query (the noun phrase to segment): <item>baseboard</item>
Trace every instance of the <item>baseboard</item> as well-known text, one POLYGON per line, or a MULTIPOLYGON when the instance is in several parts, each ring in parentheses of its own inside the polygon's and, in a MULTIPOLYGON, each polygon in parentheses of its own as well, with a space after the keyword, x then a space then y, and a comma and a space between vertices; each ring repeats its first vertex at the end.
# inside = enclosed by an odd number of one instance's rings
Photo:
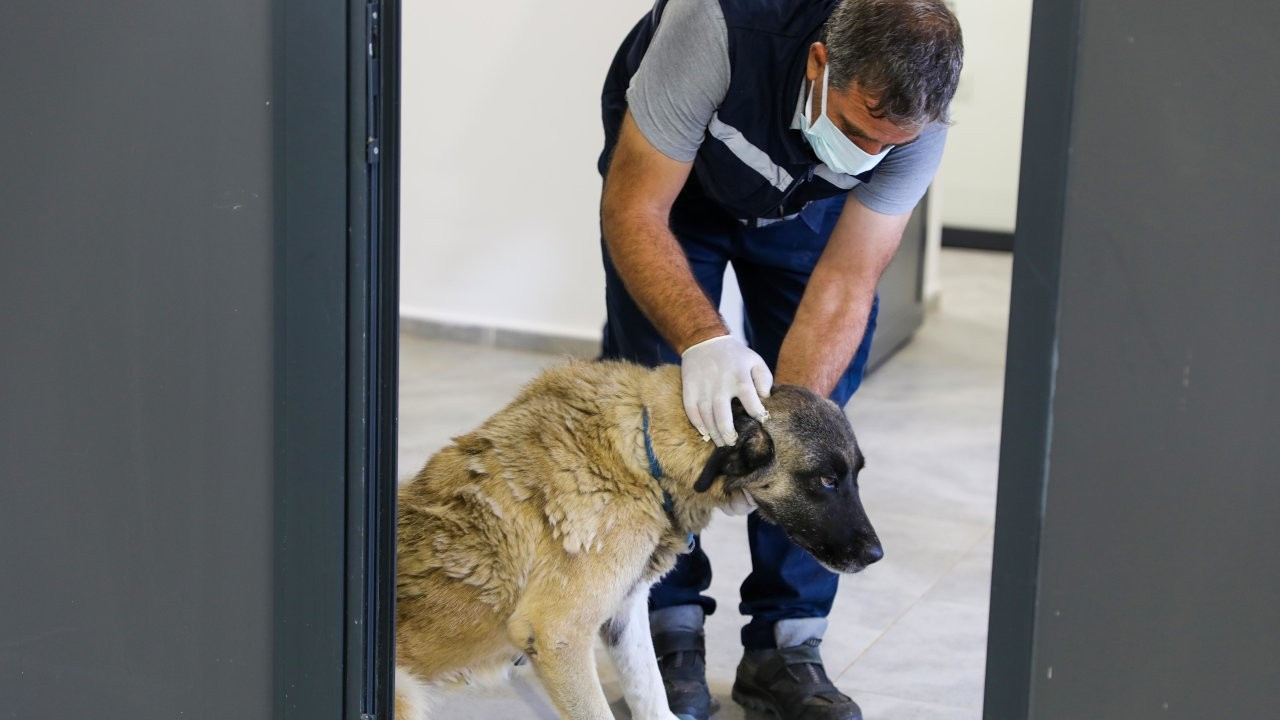
POLYGON ((445 340, 498 348, 590 359, 598 357, 601 349, 601 341, 575 337, 530 331, 451 323, 429 319, 402 316, 400 320, 400 332, 422 338, 445 340))
POLYGON ((944 227, 942 230, 941 243, 945 247, 1011 252, 1013 249, 1014 234, 1010 232, 1001 232, 948 227, 944 227))

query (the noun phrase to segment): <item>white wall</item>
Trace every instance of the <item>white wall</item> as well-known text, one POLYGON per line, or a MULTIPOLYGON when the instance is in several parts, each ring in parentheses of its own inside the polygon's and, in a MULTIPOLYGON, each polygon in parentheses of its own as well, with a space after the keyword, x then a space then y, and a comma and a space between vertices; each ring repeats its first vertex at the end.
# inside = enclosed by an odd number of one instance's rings
POLYGON ((948 0, 962 25, 966 48, 965 67, 952 111, 955 124, 949 135, 947 148, 936 182, 940 192, 943 225, 951 227, 1007 232, 1014 230, 1030 27, 1031 0, 948 0))
POLYGON ((447 322, 526 330, 572 337, 597 338, 605 315, 598 229, 599 177, 594 167, 603 141, 599 97, 608 64, 628 30, 651 6, 650 0, 498 0, 494 2, 445 2, 406 0, 403 6, 402 122, 401 309, 406 316, 447 322))
MULTIPOLYGON (((597 209, 601 184, 594 165, 603 140, 598 94, 614 51, 636 20, 652 6, 650 0, 505 0, 465 3, 406 0, 403 7, 401 310, 408 317, 592 339, 598 338, 604 312, 597 209)), ((950 226, 1010 232, 1014 222, 1031 0, 953 0, 966 37, 966 68, 954 109, 956 121, 934 192, 942 223, 950 226)), ((937 292, 936 255, 930 252, 927 295, 937 292)))

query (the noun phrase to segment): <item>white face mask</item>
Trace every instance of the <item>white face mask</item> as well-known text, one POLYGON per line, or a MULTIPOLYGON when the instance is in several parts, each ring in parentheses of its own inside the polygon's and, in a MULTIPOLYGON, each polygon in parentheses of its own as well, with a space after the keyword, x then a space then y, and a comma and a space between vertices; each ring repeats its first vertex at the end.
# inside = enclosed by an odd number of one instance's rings
POLYGON ((823 70, 822 112, 816 121, 809 123, 813 113, 813 100, 815 88, 811 86, 808 96, 802 127, 804 135, 818 157, 829 167, 836 172, 849 175, 861 174, 875 167, 885 156, 893 146, 886 146, 882 152, 876 155, 871 155, 865 152, 839 130, 827 114, 829 63, 823 70))

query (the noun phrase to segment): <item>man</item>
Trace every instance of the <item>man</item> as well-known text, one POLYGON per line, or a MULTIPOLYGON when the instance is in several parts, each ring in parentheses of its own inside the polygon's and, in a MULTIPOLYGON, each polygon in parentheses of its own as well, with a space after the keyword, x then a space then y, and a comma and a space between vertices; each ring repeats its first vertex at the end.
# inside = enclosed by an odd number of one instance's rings
MULTIPOLYGON (((774 382, 804 385, 844 405, 860 385, 876 321, 876 283, 895 252, 908 219, 937 169, 946 135, 947 112, 963 61, 959 24, 940 0, 660 0, 626 37, 609 71, 602 98, 606 143, 599 164, 605 179, 601 210, 608 318, 604 331, 604 355, 646 363, 681 362, 686 413, 696 429, 718 445, 736 442, 730 403, 736 397, 751 416, 764 417, 762 402, 774 382), (717 310, 726 263, 733 264, 743 295, 746 344, 730 335, 717 310)), ((790 720, 852 720, 862 717, 857 705, 830 683, 817 652, 838 579, 754 513, 747 520, 753 571, 741 587, 741 612, 752 617, 740 635, 745 649, 732 693, 737 702, 790 720)), ((651 628, 672 711, 686 720, 707 718, 713 710, 705 679, 702 623, 716 603, 702 594, 710 585, 710 564, 699 543, 651 593, 651 628)))

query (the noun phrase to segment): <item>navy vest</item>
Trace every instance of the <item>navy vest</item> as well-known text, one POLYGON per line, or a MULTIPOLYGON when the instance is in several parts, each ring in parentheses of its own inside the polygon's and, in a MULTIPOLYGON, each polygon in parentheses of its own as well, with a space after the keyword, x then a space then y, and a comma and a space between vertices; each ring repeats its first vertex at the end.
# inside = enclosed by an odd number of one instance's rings
MULTIPOLYGON (((838 0, 720 0, 727 27, 731 77, 728 92, 713 118, 695 158, 692 171, 673 208, 673 214, 704 218, 717 215, 755 226, 801 214, 815 228, 823 208, 810 202, 846 193, 854 185, 870 179, 873 170, 855 177, 836 173, 817 159, 800 131, 792 126, 809 50, 838 0)), ((638 22, 620 47, 609 70, 601 98, 606 144, 598 162, 604 175, 626 110, 625 92, 649 45, 667 0, 658 0, 653 10, 638 22)))

